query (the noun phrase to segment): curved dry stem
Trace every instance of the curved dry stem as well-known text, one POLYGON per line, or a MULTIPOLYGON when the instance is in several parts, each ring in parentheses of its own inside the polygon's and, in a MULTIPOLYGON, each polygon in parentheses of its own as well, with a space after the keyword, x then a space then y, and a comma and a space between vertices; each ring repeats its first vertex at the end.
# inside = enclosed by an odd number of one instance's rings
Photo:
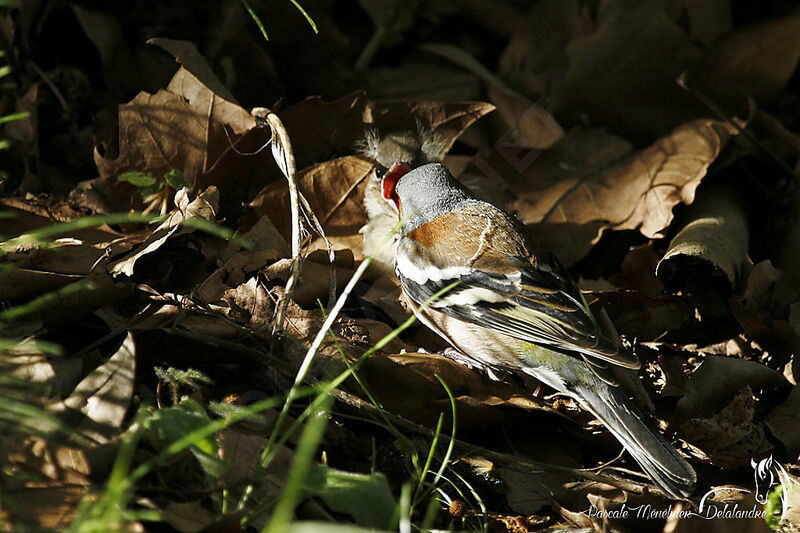
POLYGON ((272 135, 271 144, 273 157, 287 180, 290 200, 291 222, 291 238, 292 264, 291 273, 277 308, 276 315, 273 325, 273 334, 277 335, 282 334, 287 308, 300 275, 302 264, 300 236, 301 218, 299 193, 297 188, 296 171, 296 164, 288 132, 279 117, 266 108, 256 107, 251 112, 258 125, 262 127, 269 127, 272 135))

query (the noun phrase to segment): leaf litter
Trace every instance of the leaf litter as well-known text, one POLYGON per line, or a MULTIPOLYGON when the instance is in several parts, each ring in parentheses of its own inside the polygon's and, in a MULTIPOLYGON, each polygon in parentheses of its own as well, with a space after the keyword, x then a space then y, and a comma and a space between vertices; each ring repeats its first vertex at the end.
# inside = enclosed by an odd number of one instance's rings
MULTIPOLYGON (((272 510, 282 505, 294 464, 307 459, 301 436, 314 425, 303 413, 310 400, 297 399, 283 417, 279 401, 258 417, 224 427, 225 417, 287 394, 330 311, 331 274, 335 272, 337 297, 365 259, 363 198, 375 166, 356 146, 367 132, 429 131, 441 146, 446 163, 469 188, 513 211, 540 245, 569 266, 598 314, 602 310, 643 362, 642 373, 618 379, 698 470, 704 491, 714 489, 715 504, 764 509, 751 464, 769 457, 794 477, 798 474, 797 387, 800 311, 796 209, 797 127, 797 12, 785 7, 754 7, 751 21, 728 2, 542 2, 499 2, 494 16, 461 2, 394 6, 395 20, 367 7, 311 8, 321 36, 313 37, 294 8, 253 2, 254 12, 273 9, 288 16, 264 44, 244 8, 201 4, 214 19, 214 32, 197 33, 196 21, 160 5, 146 16, 81 7, 4 8, 3 22, 18 87, 4 93, 3 112, 28 111, 31 116, 5 122, 0 272, 3 410, 3 528, 59 530, 89 524, 86 510, 112 496, 102 488, 109 476, 148 467, 119 504, 128 530, 149 530, 158 519, 176 531, 237 531, 267 527, 272 510), (72 18, 58 30, 97 55, 101 76, 86 59, 36 63, 49 45, 41 32, 67 11, 72 18), (240 101, 278 116, 286 132, 278 165, 266 145, 274 139, 240 101), (314 215, 293 217, 287 180, 287 142, 295 161, 297 189, 314 215), (302 266, 294 288, 287 287, 293 272, 292 225, 300 232, 302 266), (79 222, 94 214, 98 222, 41 238, 41 231, 60 222, 79 222), (309 69, 286 59, 300 39, 308 41, 309 69), (176 442, 217 422, 219 429, 167 454, 176 442), (165 213, 154 221, 123 215, 138 211, 165 213), (284 301, 286 336, 274 333, 284 301), (692 82, 688 92, 674 82, 683 71, 692 82), (360 18, 376 24, 374 34, 354 22, 360 18), (315 216, 332 248, 315 232, 315 216)), ((413 523, 443 529, 534 531, 571 527, 611 530, 765 530, 772 517, 695 519, 630 511, 670 507, 590 416, 536 383, 462 364, 427 328, 415 322, 387 341, 409 318, 392 271, 373 267, 357 282, 299 385, 321 387, 344 373, 306 480, 294 515, 300 520, 343 522, 369 528, 402 529, 409 504, 413 523)), ((798 529, 796 494, 787 487, 782 531, 798 529)))

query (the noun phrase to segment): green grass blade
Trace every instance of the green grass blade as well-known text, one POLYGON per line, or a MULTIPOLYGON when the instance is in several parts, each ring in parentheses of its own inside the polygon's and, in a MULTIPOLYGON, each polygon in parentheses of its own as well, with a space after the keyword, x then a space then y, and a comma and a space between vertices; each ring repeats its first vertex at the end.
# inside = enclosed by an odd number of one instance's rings
POLYGON ((433 481, 433 485, 436 486, 449 462, 454 449, 457 423, 457 411, 455 399, 450 389, 442 377, 437 374, 434 375, 439 381, 448 395, 450 401, 452 412, 452 426, 451 435, 448 447, 439 469, 433 481))
POLYGON ((332 400, 329 396, 324 396, 325 400, 318 410, 310 417, 297 445, 284 488, 268 523, 261 531, 268 533, 282 533, 288 530, 295 508, 300 497, 313 462, 313 458, 322 439, 327 422, 332 400))
POLYGON ((247 0, 241 0, 243 5, 250 15, 256 24, 265 40, 265 41, 269 42, 269 38, 265 28, 262 22, 259 17, 252 8, 247 0))
POLYGON ((292 4, 296 7, 305 18, 311 27, 314 33, 318 34, 319 32, 317 27, 315 23, 311 17, 299 3, 297 0, 290 0, 292 4))

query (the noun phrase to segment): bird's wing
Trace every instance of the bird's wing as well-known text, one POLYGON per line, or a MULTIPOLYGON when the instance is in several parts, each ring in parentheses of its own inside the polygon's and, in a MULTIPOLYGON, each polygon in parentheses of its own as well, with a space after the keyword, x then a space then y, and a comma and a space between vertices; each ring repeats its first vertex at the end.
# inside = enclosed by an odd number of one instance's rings
POLYGON ((629 368, 639 368, 640 364, 636 357, 601 331, 579 290, 557 262, 542 264, 529 259, 529 255, 517 223, 501 211, 484 204, 450 212, 408 233, 401 240, 396 259, 396 272, 406 293, 419 304, 457 280, 459 284, 430 306, 452 317, 479 325, 516 338, 563 351, 580 353, 592 366, 602 369, 609 363, 629 368))

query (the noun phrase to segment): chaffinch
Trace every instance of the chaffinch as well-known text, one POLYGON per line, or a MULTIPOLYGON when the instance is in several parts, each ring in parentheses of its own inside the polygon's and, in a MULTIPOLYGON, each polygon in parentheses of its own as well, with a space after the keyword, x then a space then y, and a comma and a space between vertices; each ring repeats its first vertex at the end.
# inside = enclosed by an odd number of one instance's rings
POLYGON ((375 129, 367 131, 365 137, 356 143, 356 149, 375 163, 375 170, 367 184, 363 200, 369 221, 359 230, 363 237, 365 253, 373 257, 373 262, 386 273, 393 271, 395 250, 399 236, 394 233, 389 244, 384 243, 387 237, 393 234, 393 229, 398 225, 397 210, 383 199, 382 183, 394 183, 394 176, 426 163, 442 161, 448 147, 435 133, 418 124, 417 131, 403 131, 391 132, 383 136, 375 129))
POLYGON ((541 261, 532 254, 519 221, 491 204, 477 199, 439 163, 426 164, 411 171, 410 163, 392 164, 381 180, 381 195, 402 224, 394 262, 395 272, 402 286, 403 295, 420 320, 460 352, 479 365, 500 371, 526 373, 571 398, 601 421, 665 493, 674 498, 689 497, 697 483, 695 471, 661 435, 650 429, 625 393, 616 384, 610 364, 638 370, 640 362, 613 336, 602 330, 583 297, 563 267, 555 261, 541 261), (454 281, 459 283, 425 308, 419 306, 454 281))

